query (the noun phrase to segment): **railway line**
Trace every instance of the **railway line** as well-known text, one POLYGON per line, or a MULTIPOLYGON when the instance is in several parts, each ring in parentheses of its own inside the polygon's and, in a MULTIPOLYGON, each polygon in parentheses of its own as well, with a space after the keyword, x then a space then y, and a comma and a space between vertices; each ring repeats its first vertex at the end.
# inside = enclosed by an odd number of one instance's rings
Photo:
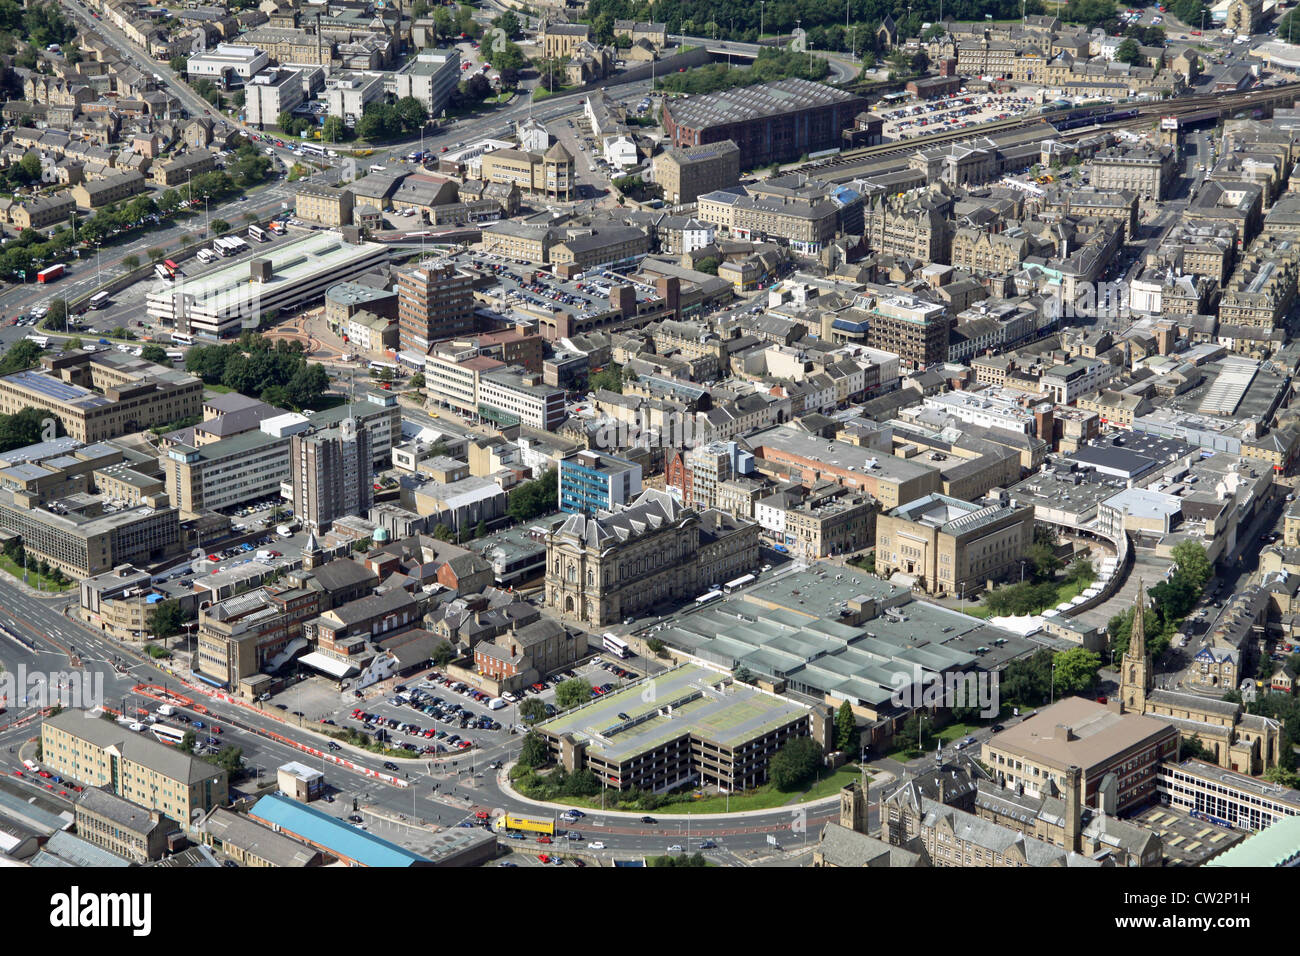
POLYGON ((900 155, 909 155, 920 149, 929 149, 979 138, 1039 129, 1045 134, 1074 136, 1091 134, 1098 128, 1127 128, 1147 125, 1154 119, 1167 116, 1206 119, 1216 114, 1220 117, 1244 108, 1274 106, 1278 103, 1290 103, 1300 96, 1300 83, 1286 83, 1271 88, 1226 94, 1212 94, 1139 104, 1131 107, 1126 104, 1114 104, 1118 115, 1114 120, 1072 129, 1066 135, 1057 129, 1056 123, 1069 124, 1070 118, 1080 116, 1088 107, 996 121, 962 129, 941 132, 849 150, 832 159, 805 164, 800 171, 841 182, 853 178, 855 170, 900 155))

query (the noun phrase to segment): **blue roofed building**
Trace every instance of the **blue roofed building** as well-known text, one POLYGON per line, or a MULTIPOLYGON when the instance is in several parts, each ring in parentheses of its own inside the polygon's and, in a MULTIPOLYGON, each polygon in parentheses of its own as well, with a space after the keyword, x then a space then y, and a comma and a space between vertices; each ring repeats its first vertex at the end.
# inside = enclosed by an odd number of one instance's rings
POLYGON ((432 861, 316 809, 279 795, 271 794, 259 799, 249 813, 250 818, 332 855, 347 865, 371 867, 405 867, 434 865, 432 861))

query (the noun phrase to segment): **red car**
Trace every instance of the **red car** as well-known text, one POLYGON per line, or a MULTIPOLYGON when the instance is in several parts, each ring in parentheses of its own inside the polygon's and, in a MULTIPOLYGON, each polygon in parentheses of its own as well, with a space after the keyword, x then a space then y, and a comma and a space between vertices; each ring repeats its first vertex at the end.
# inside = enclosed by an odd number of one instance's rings
POLYGON ((52 774, 45 770, 39 770, 38 775, 43 778, 51 778, 52 774))
POLYGON ((538 860, 544 864, 550 863, 550 858, 548 854, 543 853, 538 855, 538 860))
POLYGON ((544 835, 538 838, 537 842, 540 844, 544 844, 548 845, 552 843, 552 839, 548 836, 544 835))
POLYGON ((215 554, 209 554, 207 557, 208 560, 214 562, 220 562, 220 557, 215 554))
POLYGON ((23 772, 21 771, 13 771, 13 775, 20 778, 25 776, 23 772))

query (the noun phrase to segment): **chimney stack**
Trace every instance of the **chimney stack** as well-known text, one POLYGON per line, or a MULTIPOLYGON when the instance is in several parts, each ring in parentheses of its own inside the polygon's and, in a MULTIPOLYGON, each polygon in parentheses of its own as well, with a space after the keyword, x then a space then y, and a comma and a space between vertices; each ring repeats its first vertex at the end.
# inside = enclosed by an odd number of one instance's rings
POLYGON ((1067 849, 1073 852, 1080 852, 1082 821, 1082 770, 1077 766, 1070 766, 1066 772, 1066 785, 1065 800, 1066 804, 1064 841, 1067 849))

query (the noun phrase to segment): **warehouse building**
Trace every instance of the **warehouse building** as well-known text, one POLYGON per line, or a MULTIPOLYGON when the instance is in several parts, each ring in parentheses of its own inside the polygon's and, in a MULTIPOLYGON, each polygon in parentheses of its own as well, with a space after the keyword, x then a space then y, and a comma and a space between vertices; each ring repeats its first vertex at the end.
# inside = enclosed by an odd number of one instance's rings
POLYGON ((798 159, 803 154, 841 147, 841 133, 854 125, 856 115, 869 108, 866 98, 803 79, 791 78, 772 83, 731 89, 677 100, 666 100, 663 109, 663 126, 669 142, 675 147, 690 147, 730 140, 738 147, 747 169, 798 159))

